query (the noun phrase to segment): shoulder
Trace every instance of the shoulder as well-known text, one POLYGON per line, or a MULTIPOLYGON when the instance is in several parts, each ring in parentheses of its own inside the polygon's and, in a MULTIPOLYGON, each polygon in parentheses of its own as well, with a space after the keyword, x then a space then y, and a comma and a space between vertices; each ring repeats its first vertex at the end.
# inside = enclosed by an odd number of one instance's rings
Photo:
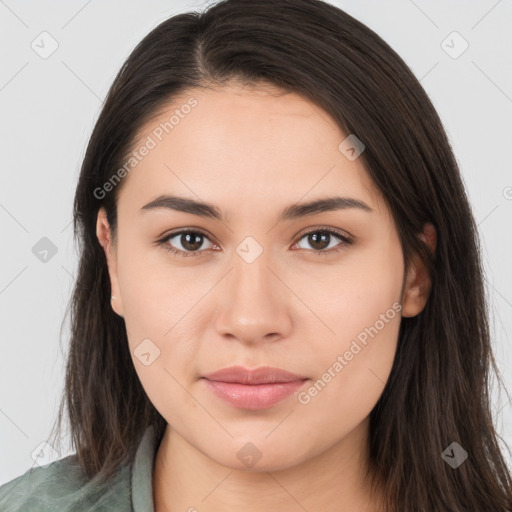
POLYGON ((130 470, 128 466, 123 466, 113 479, 104 483, 99 483, 96 478, 88 480, 82 472, 76 461, 76 453, 43 466, 38 466, 30 469, 16 478, 0 486, 0 511, 5 512, 59 512, 84 511, 131 510, 130 477, 130 470))

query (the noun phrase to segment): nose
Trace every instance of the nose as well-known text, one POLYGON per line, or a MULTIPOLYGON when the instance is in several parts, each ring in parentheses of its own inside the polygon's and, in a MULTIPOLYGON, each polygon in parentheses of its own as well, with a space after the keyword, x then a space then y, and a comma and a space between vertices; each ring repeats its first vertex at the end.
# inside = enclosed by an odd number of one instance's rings
POLYGON ((283 276, 279 276, 279 271, 269 267, 267 259, 264 252, 256 261, 249 263, 235 255, 233 268, 225 277, 217 296, 218 304, 215 322, 217 333, 226 338, 231 338, 246 344, 252 344, 267 341, 275 341, 289 336, 292 328, 290 305, 293 295, 283 282, 283 276))

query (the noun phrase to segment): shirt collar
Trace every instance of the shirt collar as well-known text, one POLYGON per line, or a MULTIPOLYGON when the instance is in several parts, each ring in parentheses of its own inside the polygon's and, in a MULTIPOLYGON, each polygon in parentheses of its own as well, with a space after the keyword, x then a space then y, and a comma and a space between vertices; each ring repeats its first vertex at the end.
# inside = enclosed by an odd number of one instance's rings
POLYGON ((155 436, 154 428, 151 424, 146 430, 137 449, 131 474, 131 491, 133 506, 133 512, 154 512, 153 493, 152 485, 153 475, 153 470, 156 454, 157 440, 155 436))

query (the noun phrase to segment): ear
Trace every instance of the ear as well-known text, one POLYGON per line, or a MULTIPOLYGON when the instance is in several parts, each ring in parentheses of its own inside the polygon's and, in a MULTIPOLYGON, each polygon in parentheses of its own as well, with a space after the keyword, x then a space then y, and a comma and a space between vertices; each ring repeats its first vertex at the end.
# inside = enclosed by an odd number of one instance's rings
MULTIPOLYGON (((418 255, 415 255, 409 270, 405 283, 402 302, 403 306, 402 313, 402 317, 413 317, 419 314, 424 308, 430 294, 431 286, 431 279, 424 263, 418 255)), ((425 223, 423 231, 419 236, 429 247, 434 254, 437 242, 437 235, 434 226, 430 223, 425 223)))
POLYGON ((117 270, 117 254, 115 245, 112 242, 112 235, 109 223, 108 222, 105 208, 101 207, 98 213, 97 220, 96 233, 100 244, 103 248, 105 252, 111 284, 111 293, 114 298, 111 302, 112 309, 120 316, 123 317, 123 306, 121 294, 118 281, 117 270))

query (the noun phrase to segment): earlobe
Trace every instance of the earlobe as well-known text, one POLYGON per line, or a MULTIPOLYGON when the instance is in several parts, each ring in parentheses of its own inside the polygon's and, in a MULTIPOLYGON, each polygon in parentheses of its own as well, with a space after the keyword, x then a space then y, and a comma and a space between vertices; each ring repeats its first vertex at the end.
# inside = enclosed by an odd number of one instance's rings
POLYGON ((115 247, 113 246, 111 229, 108 221, 105 209, 103 207, 98 211, 96 229, 96 233, 99 243, 103 247, 105 254, 111 285, 111 295, 117 299, 111 301, 112 308, 119 316, 123 317, 123 308, 117 274, 117 261, 115 247))
MULTIPOLYGON (((405 317, 412 317, 417 315, 424 309, 431 291, 431 279, 425 264, 419 255, 415 255, 409 269, 404 290, 402 316, 405 317)), ((434 226, 430 223, 425 223, 423 231, 419 236, 428 246, 434 254, 437 243, 437 235, 434 226)))
POLYGON ((423 309, 429 296, 430 288, 430 280, 421 267, 423 263, 416 261, 411 266, 408 274, 404 293, 402 315, 404 317, 412 317, 418 315, 423 309))

